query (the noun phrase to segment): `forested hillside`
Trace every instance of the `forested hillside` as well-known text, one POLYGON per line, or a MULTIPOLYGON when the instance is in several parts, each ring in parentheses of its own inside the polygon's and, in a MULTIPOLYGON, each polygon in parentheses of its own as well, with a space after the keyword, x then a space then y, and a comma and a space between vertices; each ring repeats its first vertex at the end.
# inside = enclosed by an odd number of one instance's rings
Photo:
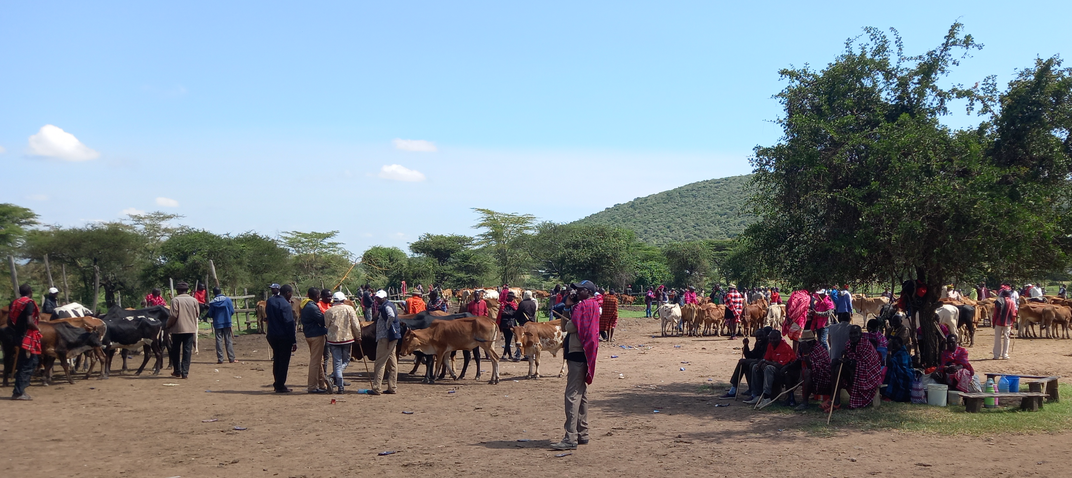
POLYGON ((676 242, 712 239, 729 239, 735 237, 757 218, 745 212, 751 174, 702 181, 619 204, 579 220, 575 224, 599 224, 625 228, 634 231, 639 239, 649 244, 660 245, 676 242))

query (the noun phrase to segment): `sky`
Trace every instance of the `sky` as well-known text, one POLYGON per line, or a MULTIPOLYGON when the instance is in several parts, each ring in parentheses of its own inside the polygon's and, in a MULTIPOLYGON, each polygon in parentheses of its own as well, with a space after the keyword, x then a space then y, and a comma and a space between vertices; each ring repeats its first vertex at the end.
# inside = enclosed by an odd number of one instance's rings
MULTIPOLYGON (((183 215, 180 224, 221 234, 255 231, 273 237, 284 231, 340 231, 338 238, 357 256, 372 245, 406 247, 423 233, 475 235, 476 208, 535 215, 540 220, 570 222, 623 202, 701 180, 749 173, 752 148, 778 143, 781 108, 773 96, 785 87, 779 68, 828 65, 865 26, 898 30, 910 55, 937 47, 951 24, 959 20, 984 48, 963 61, 946 81, 968 85, 994 74, 1001 88, 1037 58, 1072 57, 1072 3, 1068 2, 731 2, 408 2, 112 2, 0 1, 0 163, 6 173, 0 201, 33 209, 44 224, 75 227, 154 210, 183 215)), ((967 127, 981 120, 958 112, 944 120, 952 127, 967 127)))

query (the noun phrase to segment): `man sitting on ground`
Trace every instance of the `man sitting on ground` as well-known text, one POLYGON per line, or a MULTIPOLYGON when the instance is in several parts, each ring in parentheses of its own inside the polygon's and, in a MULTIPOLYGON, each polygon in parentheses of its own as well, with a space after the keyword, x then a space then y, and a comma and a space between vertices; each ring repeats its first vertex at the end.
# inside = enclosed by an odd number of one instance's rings
POLYGON ((796 357, 792 347, 782 339, 780 331, 772 330, 768 337, 768 347, 763 359, 759 361, 753 366, 749 383, 751 399, 743 403, 748 404, 760 403, 760 407, 766 406, 773 398, 773 391, 785 383, 785 375, 789 367, 788 366, 796 357))
POLYGON ((743 376, 746 380, 750 381, 750 373, 754 364, 763 358, 766 352, 768 344, 768 336, 772 329, 769 327, 755 329, 754 335, 756 342, 754 347, 749 350, 749 339, 744 337, 742 350, 743 354, 743 358, 739 359, 737 366, 734 371, 730 381, 731 386, 727 393, 719 397, 721 399, 734 399, 737 395, 740 378, 743 376))
POLYGON ((969 361, 967 351, 962 347, 958 345, 958 340, 956 334, 949 334, 946 339, 946 349, 940 353, 940 366, 933 377, 937 382, 947 384, 962 392, 972 392, 974 371, 969 361))

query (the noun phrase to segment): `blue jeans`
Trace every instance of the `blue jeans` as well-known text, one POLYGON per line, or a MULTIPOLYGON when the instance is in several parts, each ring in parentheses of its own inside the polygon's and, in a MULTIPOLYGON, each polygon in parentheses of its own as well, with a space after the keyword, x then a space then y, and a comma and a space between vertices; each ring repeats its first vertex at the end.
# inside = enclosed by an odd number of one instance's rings
POLYGON ((350 362, 351 350, 352 344, 346 344, 338 345, 329 343, 327 346, 332 358, 333 370, 331 376, 336 387, 342 387, 343 383, 343 372, 350 362))
POLYGON ((17 363, 14 373, 14 386, 12 396, 14 398, 25 394, 25 390, 29 386, 32 374, 38 364, 41 355, 35 354, 31 354, 27 351, 18 347, 16 350, 17 355, 17 363))
POLYGON ((823 328, 816 330, 817 342, 821 345, 828 351, 830 350, 830 346, 828 340, 828 330, 825 326, 823 328))
POLYGON ((652 316, 652 308, 651 303, 647 303, 646 306, 646 318, 651 318, 652 316))

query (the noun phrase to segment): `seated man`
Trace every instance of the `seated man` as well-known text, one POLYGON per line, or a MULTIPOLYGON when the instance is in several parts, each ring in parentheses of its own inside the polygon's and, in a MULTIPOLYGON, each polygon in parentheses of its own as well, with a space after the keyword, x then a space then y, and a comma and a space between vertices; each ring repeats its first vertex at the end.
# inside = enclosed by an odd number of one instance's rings
POLYGON ((737 394, 740 379, 743 375, 745 379, 751 382, 750 373, 754 364, 763 358, 766 352, 768 343, 768 336, 771 331, 770 327, 757 328, 753 334, 756 339, 755 347, 749 350, 749 339, 744 337, 742 350, 744 357, 739 360, 731 378, 730 383, 731 387, 727 393, 719 397, 721 399, 734 399, 737 394))
POLYGON ((956 334, 948 334, 946 340, 946 349, 940 353, 940 367, 932 376, 938 383, 947 384, 962 392, 972 392, 974 371, 968 360, 968 353, 964 348, 958 345, 958 340, 956 334))
POLYGON ((882 394, 891 400, 899 402, 911 402, 911 388, 914 377, 914 373, 911 367, 911 359, 900 337, 894 336, 889 339, 889 348, 890 352, 887 362, 887 372, 885 380, 886 388, 882 394))
POLYGON ((846 389, 849 393, 850 398, 849 409, 862 408, 872 403, 881 382, 881 371, 880 356, 869 340, 862 339, 863 333, 861 327, 853 325, 849 332, 849 341, 846 346, 842 357, 833 361, 832 367, 841 370, 841 378, 837 388, 834 392, 834 407, 838 407, 839 398, 839 390, 846 389))
POLYGON ((901 314, 895 314, 889 318, 889 326, 887 330, 887 343, 892 342, 892 338, 896 337, 900 339, 903 347, 905 347, 907 355, 911 355, 910 339, 911 341, 910 331, 907 326, 903 324, 903 319, 901 314))
POLYGON ((872 319, 867 322, 867 332, 864 336, 870 341, 880 355, 880 364, 885 364, 888 352, 888 341, 881 331, 881 322, 877 319, 872 319))
POLYGON ((807 409, 811 395, 829 395, 833 384, 830 368, 830 356, 826 348, 817 346, 814 331, 804 331, 799 342, 798 346, 802 364, 803 385, 801 394, 802 398, 801 403, 795 407, 796 411, 803 411, 807 409))
POLYGON ((768 337, 768 347, 763 359, 753 365, 749 382, 750 393, 753 398, 743 403, 752 405, 759 402, 761 407, 766 406, 774 398, 773 391, 785 383, 785 375, 789 368, 789 364, 797 357, 789 343, 782 340, 780 331, 772 330, 768 337))

